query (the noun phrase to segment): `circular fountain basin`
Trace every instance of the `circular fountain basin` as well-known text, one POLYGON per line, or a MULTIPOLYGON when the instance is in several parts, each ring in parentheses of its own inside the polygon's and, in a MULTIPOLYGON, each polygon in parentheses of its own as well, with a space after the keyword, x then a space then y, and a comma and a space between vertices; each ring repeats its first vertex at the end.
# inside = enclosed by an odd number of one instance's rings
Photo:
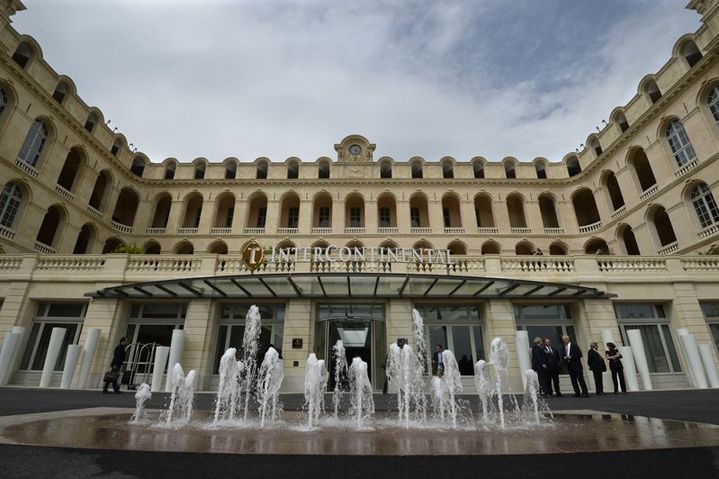
POLYGON ((429 422, 407 428, 398 425, 395 413, 377 413, 369 425, 356 431, 356 423, 349 419, 323 419, 317 428, 307 429, 305 414, 288 412, 282 413, 282 420, 259 427, 258 420, 213 425, 208 412, 197 412, 190 423, 185 425, 165 425, 160 423, 158 411, 150 411, 142 423, 129 423, 131 410, 109 414, 95 410, 83 410, 37 415, 13 416, 11 420, 0 422, 0 442, 20 444, 97 449, 125 449, 129 450, 248 454, 390 455, 468 455, 565 453, 712 446, 719 446, 719 426, 595 412, 557 413, 551 422, 523 427, 512 427, 502 430, 495 426, 463 426, 453 430, 445 424, 429 422))

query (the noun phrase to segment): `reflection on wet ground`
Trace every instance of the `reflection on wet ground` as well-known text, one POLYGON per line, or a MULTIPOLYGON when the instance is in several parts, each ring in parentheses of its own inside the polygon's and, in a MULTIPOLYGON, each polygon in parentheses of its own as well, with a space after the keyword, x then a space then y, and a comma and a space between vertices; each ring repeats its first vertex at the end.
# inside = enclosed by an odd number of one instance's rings
POLYGON ((260 429, 257 423, 241 423, 212 426, 206 412, 196 415, 192 423, 180 428, 157 427, 159 412, 150 412, 150 419, 142 424, 129 424, 130 413, 96 415, 90 410, 46 414, 41 420, 30 415, 0 429, 0 442, 84 448, 255 454, 384 455, 456 455, 533 454, 671 448, 719 445, 719 426, 602 413, 556 414, 552 423, 521 430, 488 430, 479 426, 475 429, 463 428, 453 430, 430 424, 408 429, 397 427, 394 414, 376 414, 371 430, 355 431, 350 422, 326 421, 318 429, 306 431, 301 413, 284 413, 282 422, 260 429))

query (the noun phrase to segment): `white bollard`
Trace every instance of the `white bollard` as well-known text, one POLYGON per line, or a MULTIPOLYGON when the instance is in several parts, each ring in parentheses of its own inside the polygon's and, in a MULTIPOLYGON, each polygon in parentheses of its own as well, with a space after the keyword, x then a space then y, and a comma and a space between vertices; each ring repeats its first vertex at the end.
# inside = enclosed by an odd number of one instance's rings
POLYGON ((2 348, 0 351, 0 386, 5 385, 9 382, 12 373, 15 355, 20 343, 21 336, 20 334, 11 332, 6 335, 3 341, 2 348))
POLYGON ((151 384, 151 392, 158 392, 162 390, 162 380, 164 372, 166 368, 170 348, 166 346, 157 346, 155 349, 155 354, 151 384))
POLYGON ((621 346, 619 349, 622 356, 621 363, 622 361, 624 375, 627 388, 627 391, 639 391, 639 387, 637 377, 637 372, 632 348, 628 346, 621 346))
POLYGON ((169 353, 169 359, 167 367, 168 374, 164 391, 169 392, 172 390, 173 386, 171 382, 171 372, 175 365, 181 362, 184 343, 184 331, 180 329, 175 329, 172 334, 172 338, 169 353))
MULTIPOLYGON (((516 343, 518 360, 520 371, 526 371, 532 368, 531 359, 531 353, 528 347, 529 341, 528 336, 528 332, 524 330, 520 330, 516 332, 516 343)), ((527 379, 525 374, 521 374, 521 377, 523 385, 523 389, 526 388, 527 379)))
POLYGON ((606 329, 601 331, 602 340, 603 344, 601 348, 601 350, 607 350, 606 344, 609 342, 615 343, 616 344, 613 331, 608 329, 606 329))
POLYGON ((80 389, 86 389, 92 365, 100 334, 100 328, 90 328, 88 331, 82 351, 83 351, 83 357, 77 383, 77 387, 80 389))
MULTIPOLYGON (((683 357, 686 364, 689 365, 689 360, 686 353, 684 349, 683 342, 681 341, 681 337, 689 334, 689 328, 677 328, 676 331, 677 335, 680 339, 680 343, 682 343, 682 348, 680 348, 678 352, 683 357)), ((690 388, 697 388, 697 381, 691 367, 688 367, 689 370, 687 374, 687 378, 690 388)))
POLYGON ((68 346, 68 350, 66 356, 60 388, 63 389, 70 389, 77 365, 80 354, 82 350, 82 345, 73 344, 68 346))
POLYGON ((712 344, 701 344, 699 347, 699 351, 705 370, 708 382, 711 388, 719 388, 719 376, 716 367, 713 352, 712 344))
POLYGON ((634 357, 635 364, 642 381, 643 390, 652 390, 651 378, 650 375, 646 355, 640 330, 633 329, 635 330, 626 330, 626 332, 634 357))
POLYGON ((26 328, 21 326, 14 326, 11 332, 20 334, 20 339, 12 361, 11 366, 10 374, 8 380, 9 381, 13 371, 17 370, 20 364, 22 353, 22 347, 24 343, 25 335, 26 328))
POLYGON ((55 327, 52 330, 40 381, 39 387, 49 387, 57 360, 59 356, 64 338, 66 333, 66 329, 55 327))
POLYGON ((680 336, 691 373, 694 379, 695 387, 702 389, 708 388, 707 380, 695 336, 691 334, 680 335, 680 336))

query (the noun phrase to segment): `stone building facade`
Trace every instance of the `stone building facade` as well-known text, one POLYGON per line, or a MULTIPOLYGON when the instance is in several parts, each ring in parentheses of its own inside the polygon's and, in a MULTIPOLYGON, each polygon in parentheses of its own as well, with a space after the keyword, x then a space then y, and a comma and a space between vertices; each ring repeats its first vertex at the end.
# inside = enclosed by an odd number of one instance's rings
MULTIPOLYGON (((300 390, 305 358, 311 352, 327 357, 331 341, 342 337, 372 364, 374 387, 381 388, 380 369, 388 343, 411 336, 411 309, 416 308, 425 315, 427 340, 450 346, 467 365, 483 357, 492 337, 504 336, 516 354, 515 331, 525 328, 531 336, 571 334, 585 348, 608 328, 622 344, 628 327, 641 329, 655 387, 682 387, 692 384, 676 329, 688 328, 702 343, 719 341, 719 257, 706 254, 719 239, 719 20, 717 0, 693 1, 687 6, 703 17, 700 30, 679 38, 666 65, 640 80, 635 97, 613 110, 602 130, 588 136, 581 151, 567 154, 561 161, 445 157, 440 159, 375 157, 375 145, 361 135, 349 135, 334 145, 334 152, 314 161, 228 158, 218 163, 200 157, 189 164, 170 158, 157 162, 133 150, 125 137, 107 126, 102 111, 83 102, 72 81, 46 64, 36 40, 13 29, 9 18, 24 7, 19 0, 2 0, 0 15, 0 245, 0 338, 17 325, 26 328, 12 382, 35 385, 52 324, 69 325, 65 344, 82 343, 90 327, 102 328, 91 384, 95 387, 118 337, 128 335, 133 344, 165 343, 174 328, 185 329, 183 366, 197 369, 203 388, 213 387, 217 356, 241 337, 243 314, 249 304, 262 304, 267 326, 262 341, 282 348, 287 373, 286 390, 300 390), (251 272, 242 256, 253 239, 268 255, 257 271, 251 272), (401 261, 379 255, 400 248, 419 254, 401 261), (274 286, 262 292, 244 291, 265 275, 274 286), (327 292, 322 279, 347 281, 348 288, 327 292), (447 250, 450 261, 429 263, 429 255, 447 250), (122 245, 138 247, 142 254, 113 254, 122 245), (149 285, 166 281, 172 294, 149 285), (270 256, 273 247, 291 254, 270 256), (310 256, 291 253, 308 248, 310 256)), ((513 364, 513 381, 519 382, 519 366, 513 364)))

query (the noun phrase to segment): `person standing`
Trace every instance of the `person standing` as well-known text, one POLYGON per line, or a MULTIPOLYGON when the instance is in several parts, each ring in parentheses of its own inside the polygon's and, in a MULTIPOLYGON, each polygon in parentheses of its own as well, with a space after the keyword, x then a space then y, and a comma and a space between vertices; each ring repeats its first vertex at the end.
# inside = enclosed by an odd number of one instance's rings
POLYGON ((627 393, 623 369, 623 365, 621 361, 622 355, 613 342, 606 343, 608 350, 604 353, 609 361, 609 365, 612 377, 614 388, 614 393, 617 394, 619 390, 619 385, 621 385, 621 389, 623 393, 627 393))
POLYGON ((115 347, 111 364, 111 369, 106 374, 105 372, 103 393, 108 393, 109 384, 112 384, 114 393, 119 394, 120 392, 119 382, 121 374, 121 369, 125 359, 126 350, 125 349, 126 338, 122 337, 119 342, 119 344, 115 347))
POLYGON ((558 350, 552 347, 551 340, 546 336, 544 339, 545 352, 547 360, 547 368, 548 372, 547 387, 548 387, 547 394, 551 396, 552 394, 552 382, 554 387, 554 392, 557 397, 562 397, 559 380, 559 375, 561 368, 561 358, 558 350))
POLYGON ((543 347, 541 338, 535 337, 533 341, 533 345, 531 349, 531 353, 532 369, 537 373, 540 391, 540 394, 545 395, 547 394, 551 386, 548 386, 549 378, 547 367, 547 356, 544 347, 543 347))
POLYGON ((571 342, 570 337, 566 335, 562 336, 563 348, 563 357, 569 373, 573 388, 575 392, 575 397, 588 397, 588 391, 586 383, 583 376, 583 367, 581 361, 583 355, 579 346, 571 342))
POLYGON ((589 368, 593 373, 595 385, 596 395, 603 395, 603 372, 607 371, 605 360, 597 351, 598 347, 597 342, 591 342, 587 362, 589 368))
POLYGON ((444 368, 443 357, 442 353, 444 349, 442 344, 437 344, 436 349, 432 357, 432 364, 433 374, 437 376, 442 377, 444 372, 444 368))

